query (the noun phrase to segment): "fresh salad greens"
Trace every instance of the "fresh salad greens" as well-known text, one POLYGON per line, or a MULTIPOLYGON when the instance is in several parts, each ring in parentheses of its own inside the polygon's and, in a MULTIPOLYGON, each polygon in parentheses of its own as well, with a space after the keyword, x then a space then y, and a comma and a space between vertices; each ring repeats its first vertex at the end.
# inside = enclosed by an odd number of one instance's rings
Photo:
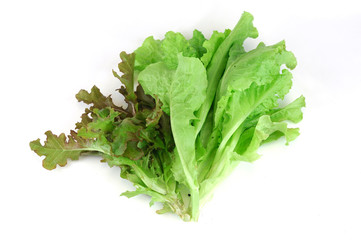
POLYGON ((117 91, 125 97, 126 107, 115 105, 110 95, 105 97, 95 85, 90 92, 82 90, 76 95, 77 99, 89 105, 76 126, 76 131, 72 130, 68 136, 64 134, 56 135, 49 131, 45 132, 47 139, 43 145, 39 139, 31 142, 29 147, 40 156, 44 156, 43 167, 49 170, 55 169, 57 165, 65 166, 68 159, 77 160, 83 154, 99 154, 111 167, 116 166, 121 168, 121 177, 132 182, 136 189, 121 194, 128 197, 144 194, 151 196, 150 206, 155 202, 163 203, 163 208, 156 212, 160 213, 173 212, 186 221, 197 221, 200 207, 210 199, 216 186, 231 173, 240 161, 252 162, 258 158, 257 149, 264 143, 272 141, 284 136, 287 144, 299 135, 299 128, 289 128, 287 122, 297 123, 302 120, 301 108, 305 106, 305 98, 301 96, 285 107, 280 108, 279 103, 289 91, 292 85, 292 75, 289 70, 295 68, 296 60, 293 54, 287 50, 283 41, 270 46, 260 43, 256 49, 246 52, 242 46, 245 39, 258 37, 258 33, 252 22, 253 18, 251 14, 245 12, 233 30, 214 31, 210 39, 206 39, 200 31, 194 30, 192 38, 188 40, 181 33, 167 32, 163 40, 157 40, 152 37, 146 38, 142 45, 131 54, 121 52, 118 71, 113 71, 114 76, 123 84, 117 91))

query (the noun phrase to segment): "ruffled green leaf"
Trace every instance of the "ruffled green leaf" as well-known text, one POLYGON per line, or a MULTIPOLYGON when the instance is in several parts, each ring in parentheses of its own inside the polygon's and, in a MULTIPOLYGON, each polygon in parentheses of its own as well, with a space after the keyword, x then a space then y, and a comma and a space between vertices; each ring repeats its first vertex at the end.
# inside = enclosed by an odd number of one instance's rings
POLYGON ((295 139, 299 134, 298 129, 288 128, 287 123, 283 122, 273 122, 269 115, 263 115, 259 120, 256 127, 249 129, 243 134, 236 146, 235 151, 240 155, 237 160, 247 161, 251 162, 259 158, 257 151, 262 143, 268 140, 268 142, 277 139, 282 136, 285 136, 286 140, 286 144, 295 139))
POLYGON ((206 98, 203 104, 197 113, 199 120, 196 124, 197 132, 198 133, 200 132, 203 125, 206 120, 209 111, 214 101, 214 97, 216 93, 219 82, 225 70, 229 55, 229 52, 234 43, 240 44, 243 43, 245 39, 249 38, 256 38, 258 35, 258 31, 253 25, 253 16, 245 11, 241 18, 233 30, 229 34, 221 43, 213 55, 207 67, 208 85, 207 87, 206 98))
POLYGON ((161 42, 160 40, 156 40, 151 36, 147 38, 146 38, 143 43, 141 47, 137 48, 135 51, 135 69, 139 71, 141 71, 145 69, 148 65, 161 61, 163 57, 163 53, 161 47, 161 42))
POLYGON ((272 110, 270 113, 272 121, 277 122, 288 120, 294 123, 296 123, 300 122, 303 118, 303 114, 301 110, 305 105, 305 96, 301 96, 295 100, 291 103, 286 106, 287 107, 272 110))
POLYGON ((196 51, 197 55, 197 56, 195 57, 200 58, 207 52, 207 50, 204 46, 203 48, 203 44, 206 40, 204 36, 200 31, 196 30, 193 31, 193 36, 189 41, 190 46, 196 51))
POLYGON ((182 34, 171 31, 167 32, 164 39, 161 44, 161 46, 163 54, 163 61, 169 69, 176 69, 178 65, 178 54, 181 53, 185 56, 190 57, 197 57, 197 51, 193 48, 192 48, 190 44, 182 34))
POLYGON ((203 47, 206 51, 201 58, 201 60, 203 63, 205 67, 207 67, 211 61, 214 55, 218 48, 228 35, 230 34, 231 30, 228 29, 223 32, 214 31, 210 39, 205 41, 204 40, 203 47))

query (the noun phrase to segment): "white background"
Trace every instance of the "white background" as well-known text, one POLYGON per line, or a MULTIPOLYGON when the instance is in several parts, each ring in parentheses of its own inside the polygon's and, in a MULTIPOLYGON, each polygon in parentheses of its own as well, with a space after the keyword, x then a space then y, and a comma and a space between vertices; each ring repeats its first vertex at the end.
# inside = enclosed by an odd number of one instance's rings
POLYGON ((0 223, 0 239, 197 239, 223 238, 234 239, 318 239, 339 239, 346 240, 361 239, 361 159, 360 155, 361 53, 361 10, 356 1, 230 1, 226 0, 212 1, 0 1, 0 50, 1 108, 0 223), (73 128, 85 106, 77 102, 74 96, 81 88, 89 90, 95 83, 106 94, 113 94, 119 83, 112 75, 110 70, 117 67, 119 51, 133 52, 149 34, 160 39, 167 30, 179 31, 189 38, 194 28, 200 29, 208 38, 212 31, 233 28, 244 10, 251 12, 255 18, 254 23, 260 34, 258 40, 246 40, 246 49, 252 49, 260 40, 270 45, 285 38, 288 49, 294 52, 299 64, 294 71, 294 86, 288 101, 302 94, 306 97, 307 107, 304 111, 304 121, 297 125, 301 128, 301 136, 287 147, 282 140, 266 145, 260 151, 263 157, 252 164, 241 164, 231 176, 218 188, 213 199, 202 210, 198 223, 185 223, 172 215, 158 215, 153 212, 158 206, 150 208, 147 197, 125 198, 118 195, 133 186, 119 177, 119 169, 109 167, 97 158, 88 158, 69 163, 66 167, 48 171, 41 167, 41 158, 29 150, 29 142, 39 137, 44 140, 44 131, 51 130, 58 135, 73 128))

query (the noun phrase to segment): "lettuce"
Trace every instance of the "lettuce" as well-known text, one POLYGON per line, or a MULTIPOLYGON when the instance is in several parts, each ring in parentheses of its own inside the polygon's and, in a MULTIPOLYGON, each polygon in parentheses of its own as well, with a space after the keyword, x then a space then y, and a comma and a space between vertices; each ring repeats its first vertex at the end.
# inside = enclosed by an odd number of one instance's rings
POLYGON ((126 106, 117 106, 112 100, 111 96, 104 96, 95 85, 90 92, 81 89, 75 98, 89 105, 68 137, 64 134, 56 135, 49 131, 46 132, 47 140, 42 144, 39 139, 31 142, 29 147, 40 156, 44 156, 43 167, 49 170, 55 169, 57 165, 65 166, 68 160, 78 160, 82 155, 95 154, 102 156, 102 162, 106 162, 110 167, 121 167, 121 177, 132 182, 136 189, 121 194, 129 198, 143 193, 151 197, 150 206, 155 202, 163 203, 163 208, 158 213, 174 212, 185 221, 197 221, 200 208, 211 198, 216 186, 232 172, 240 161, 251 162, 259 158, 257 151, 262 144, 284 137, 287 144, 299 135, 299 128, 289 128, 288 123, 297 123, 302 120, 303 114, 301 110, 305 105, 305 98, 301 96, 281 109, 278 104, 286 95, 292 87, 292 75, 290 71, 295 68, 297 63, 294 55, 286 49, 284 40, 268 47, 263 43, 259 44, 256 49, 246 52, 243 47, 244 40, 258 37, 258 31, 253 25, 253 16, 245 12, 233 30, 214 31, 210 39, 206 39, 200 31, 194 30, 192 39, 186 39, 181 33, 167 32, 163 40, 157 40, 152 37, 146 38, 141 46, 129 55, 123 51, 120 55, 121 61, 118 66, 119 73, 113 70, 113 75, 121 82, 121 87, 117 91, 124 96, 126 106))

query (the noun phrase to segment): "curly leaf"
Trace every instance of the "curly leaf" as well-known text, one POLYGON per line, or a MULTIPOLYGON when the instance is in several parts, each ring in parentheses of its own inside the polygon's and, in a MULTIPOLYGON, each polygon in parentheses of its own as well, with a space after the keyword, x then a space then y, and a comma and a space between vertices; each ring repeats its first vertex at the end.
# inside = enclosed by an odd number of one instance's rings
POLYGON ((90 94, 88 91, 81 89, 76 96, 76 97, 79 102, 83 102, 89 105, 93 105, 89 108, 85 108, 85 113, 82 114, 80 122, 76 123, 76 129, 80 129, 84 127, 88 127, 86 126, 93 121, 94 114, 94 110, 97 109, 103 109, 109 107, 122 114, 122 118, 132 115, 128 109, 126 110, 121 107, 116 106, 113 102, 112 98, 109 96, 105 97, 96 86, 93 86, 90 92, 90 94))
POLYGON ((85 152, 94 151, 103 151, 98 147, 91 141, 85 140, 77 136, 75 132, 71 130, 71 135, 67 136, 63 133, 57 136, 50 131, 45 132, 47 139, 44 143, 44 145, 40 144, 40 139, 30 142, 30 148, 40 156, 45 156, 43 163, 43 167, 49 170, 55 169, 57 165, 62 166, 62 167, 66 165, 68 159, 74 160, 78 160, 80 155, 85 152))
POLYGON ((110 96, 106 97, 101 93, 98 87, 94 86, 93 86, 90 92, 90 93, 87 91, 83 89, 79 91, 76 95, 76 97, 79 102, 83 102, 89 105, 92 104, 93 104, 93 108, 96 108, 101 109, 107 107, 117 107, 113 102, 111 97, 110 96))
POLYGON ((135 57, 135 53, 128 54, 124 51, 120 53, 120 57, 122 61, 118 64, 118 68, 121 73, 124 75, 120 76, 119 77, 118 73, 113 70, 113 75, 117 78, 124 84, 125 88, 121 88, 120 91, 125 97, 129 102, 135 103, 136 99, 136 96, 134 92, 134 69, 135 57))

